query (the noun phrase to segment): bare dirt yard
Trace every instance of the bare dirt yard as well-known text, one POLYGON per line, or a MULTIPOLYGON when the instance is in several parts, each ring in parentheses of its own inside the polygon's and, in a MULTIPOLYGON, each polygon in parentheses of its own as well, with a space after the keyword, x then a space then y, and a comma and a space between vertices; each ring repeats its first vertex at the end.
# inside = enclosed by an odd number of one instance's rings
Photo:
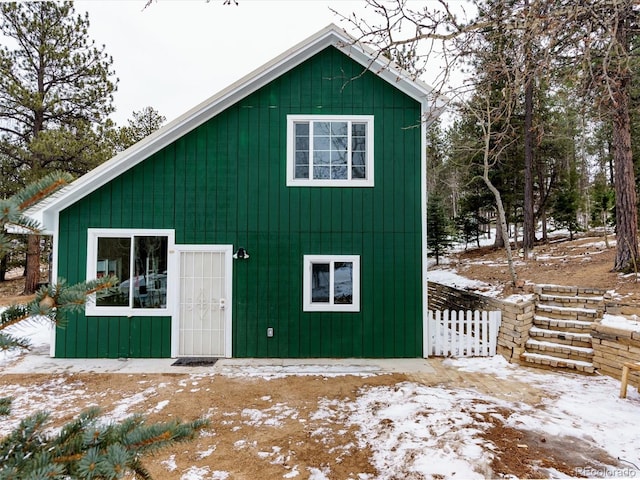
MULTIPOLYGON (((518 256, 518 252, 514 251, 517 278, 529 284, 551 284, 597 288, 613 291, 630 303, 640 303, 640 284, 635 273, 623 274, 612 271, 615 257, 615 238, 609 238, 609 248, 605 243, 603 236, 582 235, 571 241, 566 237, 553 238, 549 243, 536 245, 531 259, 525 260, 518 256)), ((491 247, 474 248, 470 246, 467 251, 452 254, 442 268, 455 268, 459 275, 491 284, 504 286, 503 294, 507 295, 513 292, 509 286, 510 278, 505 251, 491 247)))
MULTIPOLYGON (((590 477, 585 472, 625 472, 626 464, 604 451, 593 438, 576 428, 574 434, 559 425, 579 422, 579 416, 565 415, 552 404, 558 400, 558 392, 547 391, 530 377, 521 382, 477 372, 465 373, 434 358, 435 374, 325 375, 292 375, 279 378, 242 377, 202 374, 37 374, 0 376, 0 391, 15 398, 13 413, 0 432, 41 405, 54 412, 54 426, 72 419, 83 409, 96 404, 104 410, 107 420, 116 421, 134 413, 147 414, 150 421, 190 420, 205 415, 212 423, 193 441, 166 448, 143 461, 156 480, 240 479, 244 480, 288 478, 345 480, 479 478, 549 478, 590 477)), ((640 399, 632 396, 634 404, 627 403, 620 415, 638 413, 640 399)), ((549 379, 552 373, 540 373, 549 379)))

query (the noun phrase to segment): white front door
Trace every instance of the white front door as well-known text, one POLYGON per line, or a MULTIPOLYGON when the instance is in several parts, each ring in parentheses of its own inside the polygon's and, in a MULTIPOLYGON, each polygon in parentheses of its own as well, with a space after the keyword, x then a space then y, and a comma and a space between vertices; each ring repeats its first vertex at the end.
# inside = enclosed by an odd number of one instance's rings
POLYGON ((186 357, 231 357, 231 308, 232 246, 187 246, 181 245, 175 247, 180 253, 180 275, 178 313, 178 335, 177 356, 186 357))

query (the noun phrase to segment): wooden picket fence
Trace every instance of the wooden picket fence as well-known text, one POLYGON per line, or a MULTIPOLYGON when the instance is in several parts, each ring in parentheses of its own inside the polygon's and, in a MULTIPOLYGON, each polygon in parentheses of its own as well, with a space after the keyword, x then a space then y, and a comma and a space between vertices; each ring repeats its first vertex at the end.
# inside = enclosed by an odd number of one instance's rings
POLYGON ((501 322, 501 311, 436 311, 428 310, 428 355, 436 356, 457 357, 495 356, 498 333, 501 322))

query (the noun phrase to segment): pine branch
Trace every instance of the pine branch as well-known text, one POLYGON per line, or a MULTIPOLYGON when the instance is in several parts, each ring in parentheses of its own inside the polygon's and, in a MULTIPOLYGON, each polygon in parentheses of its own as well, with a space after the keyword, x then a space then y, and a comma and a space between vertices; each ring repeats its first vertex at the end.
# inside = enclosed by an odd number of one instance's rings
MULTIPOLYGON (((65 425, 57 434, 47 433, 51 431, 47 426, 48 417, 47 413, 38 413, 27 418, 8 436, 0 441, 0 478, 30 479, 37 478, 93 479, 97 480, 122 478, 129 473, 134 473, 136 478, 151 479, 151 474, 142 466, 141 457, 173 443, 193 439, 197 432, 209 424, 208 420, 200 419, 186 423, 175 422, 146 425, 143 415, 134 415, 117 424, 100 423, 100 410, 95 407, 85 411, 74 420, 65 425)), ((0 399, 0 415, 7 413, 12 399, 0 399)))
POLYGON ((4 398, 0 398, 0 416, 8 416, 10 412, 11 402, 12 404, 12 398, 10 397, 6 397, 4 398))
POLYGON ((0 332, 0 351, 6 351, 13 350, 17 348, 28 350, 31 348, 31 344, 28 339, 23 339, 19 338, 0 332))
POLYGON ((3 311, 0 315, 0 331, 5 329, 29 318, 31 314, 28 305, 12 305, 3 311))
POLYGON ((36 181, 29 184, 23 189, 10 198, 11 201, 15 202, 21 212, 36 204, 42 200, 73 181, 73 177, 69 173, 56 171, 48 174, 36 181))
POLYGON ((33 322, 38 321, 44 317, 59 327, 64 327, 69 314, 83 310, 86 304, 87 298, 92 295, 99 297, 113 293, 118 285, 118 279, 114 276, 109 276, 87 282, 83 282, 69 287, 64 280, 60 279, 57 284, 41 287, 36 294, 34 300, 25 305, 12 305, 0 314, 0 350, 8 350, 16 348, 29 349, 31 345, 27 340, 17 338, 1 331, 23 322, 33 322))
POLYGON ((94 295, 98 297, 111 294, 115 291, 119 281, 117 277, 113 276, 102 277, 102 278, 76 284, 69 287, 64 279, 59 279, 57 284, 42 287, 36 294, 35 298, 28 306, 31 315, 40 315, 48 317, 56 326, 63 326, 67 319, 68 315, 74 312, 81 311, 84 309, 88 297, 94 295))

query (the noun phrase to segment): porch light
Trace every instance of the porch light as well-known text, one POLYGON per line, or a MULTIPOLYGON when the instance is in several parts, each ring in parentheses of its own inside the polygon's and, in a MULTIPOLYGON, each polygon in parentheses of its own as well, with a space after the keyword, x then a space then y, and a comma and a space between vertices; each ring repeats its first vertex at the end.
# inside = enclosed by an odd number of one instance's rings
POLYGON ((248 259, 249 257, 249 255, 245 248, 241 247, 239 247, 237 251, 233 254, 233 258, 236 259, 248 259))

